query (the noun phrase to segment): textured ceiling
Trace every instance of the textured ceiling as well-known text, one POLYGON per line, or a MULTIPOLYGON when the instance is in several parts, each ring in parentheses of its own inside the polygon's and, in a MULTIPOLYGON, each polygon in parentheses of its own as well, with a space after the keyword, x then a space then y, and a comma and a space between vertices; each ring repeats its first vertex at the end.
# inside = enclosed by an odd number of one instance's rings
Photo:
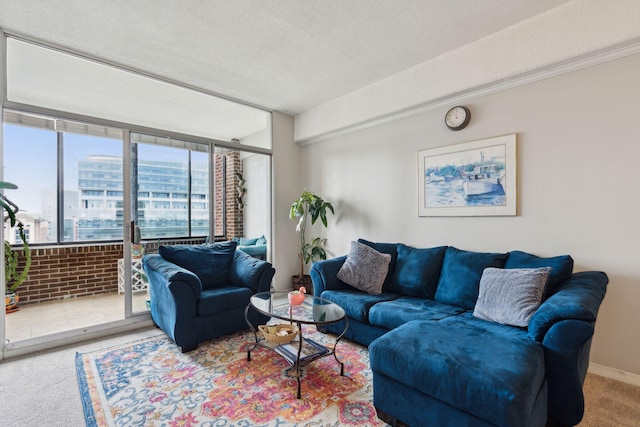
POLYGON ((300 113, 513 25, 567 2, 563 0, 293 0, 269 1, 247 0, 191 0, 177 1, 137 0, 61 0, 57 2, 0 0, 0 29, 33 38, 260 106, 293 114, 300 113))

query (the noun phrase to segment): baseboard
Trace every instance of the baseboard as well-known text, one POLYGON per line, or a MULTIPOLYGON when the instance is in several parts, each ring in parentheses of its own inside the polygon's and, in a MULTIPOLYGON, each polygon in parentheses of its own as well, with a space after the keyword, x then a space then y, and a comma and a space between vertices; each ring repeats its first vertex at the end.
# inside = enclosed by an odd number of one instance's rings
POLYGON ((640 375, 624 371, 617 369, 594 363, 589 364, 588 372, 608 378, 612 379, 632 385, 640 387, 640 375))

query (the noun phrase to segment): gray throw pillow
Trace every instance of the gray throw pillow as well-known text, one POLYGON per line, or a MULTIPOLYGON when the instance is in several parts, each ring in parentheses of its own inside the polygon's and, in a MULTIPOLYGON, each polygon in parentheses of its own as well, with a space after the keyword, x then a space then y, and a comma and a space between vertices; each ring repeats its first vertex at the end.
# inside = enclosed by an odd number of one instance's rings
POLYGON ((527 268, 509 269, 487 268, 483 271, 479 286, 479 295, 474 310, 473 315, 477 318, 512 326, 527 327, 531 318, 540 305, 551 270, 548 266, 540 268, 527 268))
POLYGON ((382 291, 382 287, 388 272, 391 255, 387 254, 382 254, 369 246, 352 240, 350 252, 337 274, 337 278, 354 287, 370 294, 380 294, 382 291))

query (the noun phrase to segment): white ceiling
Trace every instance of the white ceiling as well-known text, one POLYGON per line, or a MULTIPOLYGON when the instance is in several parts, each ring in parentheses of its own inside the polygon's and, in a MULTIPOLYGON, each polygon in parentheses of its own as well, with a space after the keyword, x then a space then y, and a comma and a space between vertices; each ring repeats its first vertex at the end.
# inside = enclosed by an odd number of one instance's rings
POLYGON ((136 0, 63 0, 52 2, 33 0, 0 0, 0 28, 8 32, 33 38, 250 103, 291 114, 298 114, 509 27, 563 4, 570 0, 259 0, 136 0))

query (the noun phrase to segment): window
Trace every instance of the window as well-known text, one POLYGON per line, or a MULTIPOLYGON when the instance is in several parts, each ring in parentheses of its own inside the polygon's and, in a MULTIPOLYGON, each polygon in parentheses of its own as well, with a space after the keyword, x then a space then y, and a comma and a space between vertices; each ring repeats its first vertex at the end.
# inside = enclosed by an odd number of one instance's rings
MULTIPOLYGON (((54 131, 10 124, 5 122, 3 126, 4 142, 4 180, 18 185, 18 190, 5 190, 6 196, 20 207, 20 211, 32 217, 44 220, 50 225, 46 233, 37 239, 32 239, 29 243, 48 243, 57 241, 57 226, 58 222, 57 205, 57 133, 54 131)), ((14 240, 8 238, 5 233, 6 240, 14 240)))
MULTIPOLYGON (((23 243, 22 237, 21 237, 19 229, 15 229, 15 244, 17 244, 22 245, 23 243)), ((27 242, 30 242, 30 231, 28 227, 29 226, 25 226, 24 230, 24 235, 27 242)))
POLYGON ((209 235, 209 213, 208 209, 209 179, 208 145, 132 133, 131 138, 133 143, 132 150, 137 151, 137 176, 138 198, 150 195, 151 203, 141 204, 137 200, 137 217, 143 239, 159 238, 165 236, 183 237, 204 236, 209 235), (188 202, 196 198, 203 202, 196 208, 188 202))
POLYGON ((116 215, 118 209, 122 210, 123 193, 122 188, 123 175, 122 166, 122 140, 68 132, 63 132, 61 136, 63 155, 63 165, 64 209, 65 227, 71 227, 64 230, 64 242, 72 242, 92 240, 121 240, 123 236, 123 218, 116 215), (77 204, 78 192, 81 198, 77 204))

